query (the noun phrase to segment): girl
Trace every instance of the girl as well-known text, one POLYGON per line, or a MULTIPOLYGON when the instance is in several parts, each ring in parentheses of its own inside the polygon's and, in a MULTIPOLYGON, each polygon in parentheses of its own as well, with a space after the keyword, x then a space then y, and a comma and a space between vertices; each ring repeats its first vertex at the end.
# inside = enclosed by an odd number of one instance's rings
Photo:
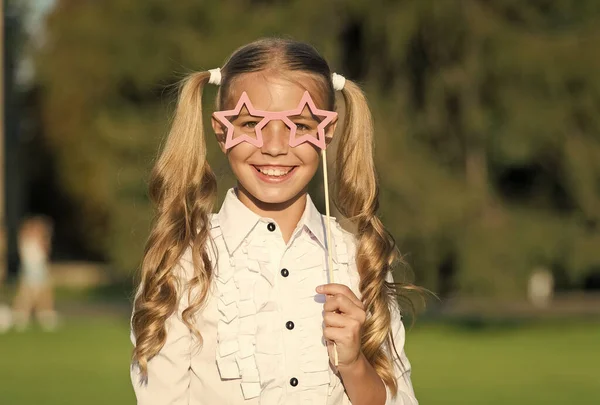
POLYGON ((138 404, 240 404, 417 404, 410 380, 410 364, 403 351, 405 334, 391 277, 391 267, 398 257, 394 242, 377 217, 378 190, 372 152, 373 134, 371 117, 364 95, 355 84, 331 73, 326 61, 309 45, 288 40, 264 39, 237 49, 221 69, 191 74, 183 83, 171 132, 153 172, 149 191, 158 211, 142 263, 141 282, 136 295, 132 323, 132 340, 135 345, 131 373, 138 404), (341 91, 347 109, 338 148, 335 201, 341 213, 352 220, 358 231, 356 236, 345 231, 333 220, 331 248, 335 283, 327 283, 327 241, 323 217, 314 206, 306 190, 319 165, 319 150, 331 139, 338 123, 335 111, 335 91, 341 91), (202 123, 202 91, 207 83, 219 85, 215 112, 212 117, 212 127, 237 179, 237 188, 229 190, 219 213, 211 215, 216 195, 216 179, 206 160, 205 138, 202 123))
POLYGON ((34 311, 41 326, 45 330, 56 330, 58 320, 54 305, 54 294, 49 269, 49 261, 51 250, 53 227, 52 221, 48 218, 41 216, 34 216, 24 220, 18 232, 18 246, 21 265, 21 276, 14 302, 14 310, 13 321, 17 330, 23 330, 28 327, 31 315, 34 311))

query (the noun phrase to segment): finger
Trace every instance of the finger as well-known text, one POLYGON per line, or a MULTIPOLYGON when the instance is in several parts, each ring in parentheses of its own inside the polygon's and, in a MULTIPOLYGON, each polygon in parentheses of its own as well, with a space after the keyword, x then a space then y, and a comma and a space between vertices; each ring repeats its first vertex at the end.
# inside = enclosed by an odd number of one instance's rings
POLYGON ((342 328, 347 326, 348 324, 348 317, 345 317, 344 315, 333 312, 326 312, 323 317, 324 319, 324 323, 326 327, 333 327, 342 328))
POLYGON ((356 296, 348 286, 341 284, 331 283, 323 285, 317 287, 316 290, 319 293, 327 295, 334 295, 339 294, 343 295, 347 297, 359 307, 364 309, 363 304, 356 296))
POLYGON ((325 302, 323 306, 325 311, 331 312, 338 311, 344 313, 349 313, 359 308, 347 296, 339 295, 327 296, 325 302))
POLYGON ((356 306, 354 302, 347 297, 342 295, 337 295, 333 296, 327 296, 324 306, 324 310, 326 313, 331 312, 340 312, 355 319, 359 321, 364 322, 366 315, 363 309, 356 306))
POLYGON ((360 336, 362 328, 363 323, 355 319, 341 314, 333 313, 326 313, 324 316, 324 324, 325 328, 344 328, 354 336, 360 336))
POLYGON ((336 343, 345 345, 351 342, 353 338, 352 332, 345 328, 329 327, 323 328, 323 335, 325 339, 336 343))

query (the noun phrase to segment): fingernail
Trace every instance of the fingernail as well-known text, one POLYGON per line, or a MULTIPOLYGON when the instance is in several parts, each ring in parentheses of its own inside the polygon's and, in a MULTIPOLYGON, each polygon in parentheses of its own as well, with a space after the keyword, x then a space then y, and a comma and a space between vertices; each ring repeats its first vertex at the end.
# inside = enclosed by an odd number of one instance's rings
POLYGON ((317 292, 321 293, 323 290, 323 286, 321 285, 317 287, 316 290, 317 292))

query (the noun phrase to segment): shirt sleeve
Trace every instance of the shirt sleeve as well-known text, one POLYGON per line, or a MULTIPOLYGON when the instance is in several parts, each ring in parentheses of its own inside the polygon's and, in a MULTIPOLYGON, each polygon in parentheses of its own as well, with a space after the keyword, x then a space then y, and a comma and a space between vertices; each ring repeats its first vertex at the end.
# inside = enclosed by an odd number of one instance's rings
MULTIPOLYGON (((391 315, 391 325, 394 344, 396 350, 392 347, 389 348, 389 355, 393 360, 394 372, 398 387, 396 397, 392 396, 390 389, 386 386, 386 405, 419 405, 412 386, 411 377, 411 365, 404 351, 405 337, 405 329, 402 321, 398 303, 395 299, 390 307, 391 315)), ((390 271, 387 278, 387 282, 393 282, 393 278, 390 271)))
MULTIPOLYGON (((187 289, 180 289, 185 292, 181 294, 177 311, 168 318, 166 322, 167 333, 166 342, 160 351, 148 363, 148 375, 146 379, 141 376, 138 364, 132 363, 130 373, 132 382, 138 405, 188 405, 191 370, 192 333, 182 320, 182 313, 188 306, 188 298, 187 289)), ((193 271, 190 253, 186 252, 179 263, 178 274, 181 285, 185 285, 193 271)), ((131 337, 132 342, 135 346, 135 339, 132 330, 131 337)))

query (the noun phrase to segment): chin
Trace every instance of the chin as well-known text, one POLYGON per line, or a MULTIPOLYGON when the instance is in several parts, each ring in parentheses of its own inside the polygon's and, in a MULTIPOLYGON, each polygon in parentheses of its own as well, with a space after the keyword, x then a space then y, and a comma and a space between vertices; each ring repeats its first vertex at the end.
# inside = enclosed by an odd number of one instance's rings
POLYGON ((263 203, 268 204, 282 204, 287 202, 294 198, 302 190, 292 190, 286 187, 269 186, 259 185, 254 185, 254 187, 246 188, 247 191, 257 200, 263 203))

